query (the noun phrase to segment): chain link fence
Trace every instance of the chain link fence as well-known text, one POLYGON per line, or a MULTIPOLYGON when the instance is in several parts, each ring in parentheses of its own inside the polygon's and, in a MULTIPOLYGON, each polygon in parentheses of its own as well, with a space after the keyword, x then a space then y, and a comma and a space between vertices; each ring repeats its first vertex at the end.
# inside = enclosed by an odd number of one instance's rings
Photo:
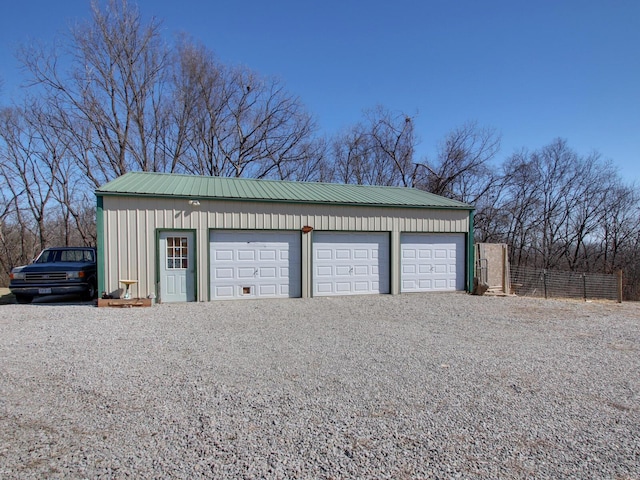
POLYGON ((549 298, 578 298, 586 300, 599 299, 622 301, 622 278, 621 271, 617 274, 599 274, 557 271, 527 267, 519 267, 511 266, 510 271, 512 293, 522 296, 529 296, 549 298))

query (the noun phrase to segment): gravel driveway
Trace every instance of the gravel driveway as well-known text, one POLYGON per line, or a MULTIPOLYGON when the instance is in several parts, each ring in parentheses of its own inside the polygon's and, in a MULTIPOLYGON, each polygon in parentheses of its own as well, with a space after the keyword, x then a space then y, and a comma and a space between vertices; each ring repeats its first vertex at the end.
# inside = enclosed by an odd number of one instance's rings
POLYGON ((396 295, 164 305, 135 309, 99 309, 86 305, 5 305, 0 308, 0 478, 9 478, 506 478, 640 478, 640 304, 591 303, 503 297, 477 297, 460 294, 396 295))

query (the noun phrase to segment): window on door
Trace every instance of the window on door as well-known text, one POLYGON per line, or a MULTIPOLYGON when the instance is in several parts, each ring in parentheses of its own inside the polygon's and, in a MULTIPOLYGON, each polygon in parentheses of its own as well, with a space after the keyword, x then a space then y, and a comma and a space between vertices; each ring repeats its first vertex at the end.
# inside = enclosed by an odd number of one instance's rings
POLYGON ((167 237, 167 269, 189 269, 188 260, 188 241, 187 237, 167 237))

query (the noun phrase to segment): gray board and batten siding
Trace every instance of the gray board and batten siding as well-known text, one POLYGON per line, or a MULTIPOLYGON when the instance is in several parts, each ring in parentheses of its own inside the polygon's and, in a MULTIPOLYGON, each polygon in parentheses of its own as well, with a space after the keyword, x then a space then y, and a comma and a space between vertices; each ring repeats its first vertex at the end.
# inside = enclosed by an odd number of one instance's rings
MULTIPOLYGON (((402 293, 402 269, 412 269, 414 276, 425 270, 425 285, 437 286, 437 279, 428 281, 427 276, 437 274, 438 265, 403 265, 402 252, 415 257, 437 255, 428 249, 410 249, 401 247, 408 242, 417 246, 415 234, 429 234, 429 238, 443 241, 442 254, 454 256, 456 265, 446 267, 451 274, 464 277, 446 281, 458 290, 468 290, 472 287, 473 264, 473 206, 419 190, 405 188, 226 178, 154 173, 131 172, 96 189, 99 278, 99 291, 118 296, 122 291, 121 279, 137 280, 131 294, 138 297, 156 296, 159 301, 178 301, 180 292, 167 290, 167 284, 181 281, 161 277, 169 272, 186 273, 189 291, 185 300, 207 301, 216 299, 216 284, 222 282, 225 275, 252 275, 250 268, 233 268, 234 255, 246 255, 247 266, 251 261, 250 255, 264 255, 264 272, 278 276, 287 274, 287 256, 290 251, 299 258, 298 285, 289 290, 291 296, 312 297, 315 283, 313 255, 337 255, 336 263, 344 262, 339 255, 378 255, 375 245, 381 232, 389 239, 379 244, 388 260, 387 270, 377 274, 388 275, 388 294, 402 293), (331 233, 351 234, 362 233, 363 247, 328 248, 324 253, 314 249, 314 238, 334 239, 344 246, 346 236, 327 236, 331 233), (266 250, 233 248, 248 242, 246 233, 254 232, 266 250), (288 236, 270 236, 267 232, 291 232, 288 236), (233 232, 238 232, 238 242, 230 241, 233 232)), ((240 296, 255 297, 261 287, 270 292, 262 279, 253 286, 241 287, 242 280, 234 279, 240 296)), ((367 262, 359 265, 357 259, 344 273, 355 275, 367 262)), ((275 287, 283 296, 287 291, 286 284, 275 287)), ((219 292, 231 291, 220 286, 219 292)))

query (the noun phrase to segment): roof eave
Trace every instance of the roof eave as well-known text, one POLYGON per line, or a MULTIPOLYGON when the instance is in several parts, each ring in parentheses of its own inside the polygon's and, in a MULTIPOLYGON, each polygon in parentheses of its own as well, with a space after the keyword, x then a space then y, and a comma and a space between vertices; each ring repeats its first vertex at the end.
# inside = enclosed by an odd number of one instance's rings
POLYGON ((304 205, 323 205, 346 206, 369 207, 400 208, 423 208, 443 210, 463 210, 470 211, 476 209, 471 205, 428 205, 406 204, 367 203, 359 202, 348 202, 301 200, 289 199, 268 199, 229 197, 220 196, 212 197, 204 195, 178 195, 143 193, 121 192, 104 191, 96 190, 95 193, 97 197, 110 196, 135 197, 157 198, 192 199, 219 201, 231 201, 246 202, 269 203, 299 204, 304 205))

